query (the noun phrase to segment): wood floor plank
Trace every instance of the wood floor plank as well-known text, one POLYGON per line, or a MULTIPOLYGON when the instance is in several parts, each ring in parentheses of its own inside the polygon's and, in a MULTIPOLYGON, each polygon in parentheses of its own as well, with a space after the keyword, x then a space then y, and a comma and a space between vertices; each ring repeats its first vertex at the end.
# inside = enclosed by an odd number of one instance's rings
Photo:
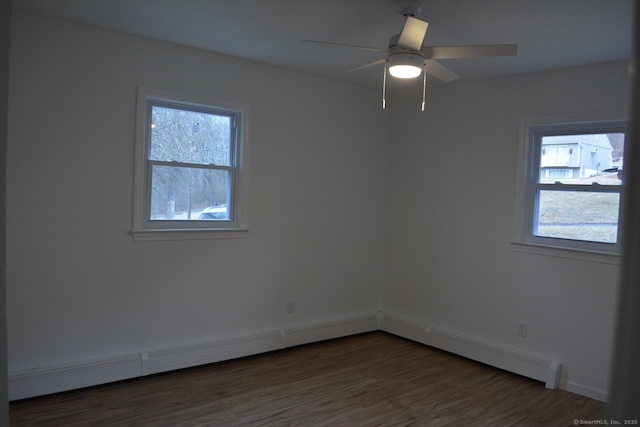
POLYGON ((241 359, 53 395, 13 402, 10 406, 11 426, 69 426, 159 426, 185 427, 204 426, 332 426, 364 426, 571 426, 574 420, 602 420, 606 404, 561 390, 547 390, 541 383, 378 331, 241 359))

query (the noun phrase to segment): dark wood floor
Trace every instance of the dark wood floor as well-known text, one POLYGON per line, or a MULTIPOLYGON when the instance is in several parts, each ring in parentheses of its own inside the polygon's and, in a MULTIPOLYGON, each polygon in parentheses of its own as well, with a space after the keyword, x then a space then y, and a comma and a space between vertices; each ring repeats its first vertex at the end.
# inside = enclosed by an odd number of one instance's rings
POLYGON ((543 384, 381 332, 365 334, 221 363, 48 396, 13 402, 10 406, 11 426, 343 426, 510 426, 514 425, 573 426, 575 420, 599 420, 604 418, 606 404, 561 390, 546 390, 543 384))

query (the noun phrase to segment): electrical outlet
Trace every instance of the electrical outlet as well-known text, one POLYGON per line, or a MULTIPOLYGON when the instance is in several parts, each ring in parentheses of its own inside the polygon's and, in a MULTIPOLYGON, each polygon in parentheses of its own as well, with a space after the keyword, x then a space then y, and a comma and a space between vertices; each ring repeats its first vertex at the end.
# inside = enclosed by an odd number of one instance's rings
POLYGON ((526 337, 527 335, 527 322, 518 322, 518 335, 522 337, 526 337))
POLYGON ((293 314, 294 312, 294 300, 288 300, 287 303, 286 308, 287 314, 293 314))

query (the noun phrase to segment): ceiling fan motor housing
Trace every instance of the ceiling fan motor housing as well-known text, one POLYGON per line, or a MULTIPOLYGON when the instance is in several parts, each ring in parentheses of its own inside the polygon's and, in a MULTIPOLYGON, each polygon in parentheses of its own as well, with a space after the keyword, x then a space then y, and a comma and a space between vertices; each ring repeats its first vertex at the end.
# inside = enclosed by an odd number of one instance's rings
POLYGON ((397 65, 409 65, 417 67, 422 68, 424 63, 424 59, 421 55, 414 53, 393 53, 388 56, 388 66, 391 67, 397 65))

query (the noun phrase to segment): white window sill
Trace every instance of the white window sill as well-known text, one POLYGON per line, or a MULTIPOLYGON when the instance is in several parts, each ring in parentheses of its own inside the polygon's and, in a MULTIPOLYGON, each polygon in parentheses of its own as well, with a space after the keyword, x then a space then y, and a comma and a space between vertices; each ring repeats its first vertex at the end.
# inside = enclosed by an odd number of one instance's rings
POLYGON ((600 252, 568 248, 564 248, 524 242, 511 242, 512 249, 517 252, 548 256, 572 259, 576 260, 609 264, 615 265, 619 265, 622 259, 621 254, 617 253, 600 252))
POLYGON ((133 230, 129 231, 133 241, 158 241, 181 240, 203 240, 226 239, 245 239, 249 230, 235 228, 233 229, 161 229, 133 230))

